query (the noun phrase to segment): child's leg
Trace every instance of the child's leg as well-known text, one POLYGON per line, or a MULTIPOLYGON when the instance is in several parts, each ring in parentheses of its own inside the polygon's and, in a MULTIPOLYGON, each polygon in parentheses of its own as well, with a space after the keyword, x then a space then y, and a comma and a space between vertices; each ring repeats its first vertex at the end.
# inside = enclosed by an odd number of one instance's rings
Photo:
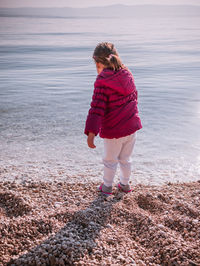
POLYGON ((104 174, 103 179, 105 186, 112 186, 113 181, 117 168, 118 161, 118 157, 120 153, 122 147, 122 143, 121 139, 104 139, 104 155, 103 159, 104 167, 104 174))
POLYGON ((129 181, 131 173, 131 162, 130 157, 133 151, 134 146, 136 139, 136 133, 135 133, 131 135, 130 135, 125 138, 124 137, 124 141, 122 145, 121 151, 118 158, 120 166, 120 170, 121 174, 120 177, 120 181, 123 185, 127 185, 129 181))

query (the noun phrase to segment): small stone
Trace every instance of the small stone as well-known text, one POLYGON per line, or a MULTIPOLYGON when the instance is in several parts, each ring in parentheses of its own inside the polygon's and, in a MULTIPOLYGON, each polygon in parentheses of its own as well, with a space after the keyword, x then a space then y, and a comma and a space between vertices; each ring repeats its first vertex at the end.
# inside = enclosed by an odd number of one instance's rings
POLYGON ((198 219, 194 219, 193 221, 192 219, 192 223, 196 225, 197 223, 198 225, 199 221, 198 219))
POLYGON ((141 266, 146 266, 146 265, 142 260, 138 260, 138 264, 136 265, 141 266))
POLYGON ((120 255, 116 258, 119 260, 123 262, 125 261, 125 258, 121 255, 120 255))
POLYGON ((161 229, 164 230, 165 228, 166 227, 162 224, 158 224, 157 226, 161 229))
POLYGON ((106 227, 109 228, 113 229, 113 226, 111 224, 107 224, 106 227))
POLYGON ((59 258, 59 265, 64 266, 65 264, 64 260, 63 259, 62 257, 60 260, 59 258))

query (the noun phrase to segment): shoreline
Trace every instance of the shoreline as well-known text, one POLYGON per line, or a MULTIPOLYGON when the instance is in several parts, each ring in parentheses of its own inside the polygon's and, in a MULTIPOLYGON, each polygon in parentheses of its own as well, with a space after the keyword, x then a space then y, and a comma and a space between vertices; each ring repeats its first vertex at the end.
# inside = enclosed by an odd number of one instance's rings
POLYGON ((136 185, 132 193, 125 194, 113 189, 113 196, 106 198, 101 196, 96 190, 97 182, 71 184, 66 182, 27 182, 23 184, 12 182, 0 182, 0 228, 1 234, 0 265, 43 265, 80 265, 174 265, 200 265, 200 180, 195 182, 169 184, 158 186, 136 185))

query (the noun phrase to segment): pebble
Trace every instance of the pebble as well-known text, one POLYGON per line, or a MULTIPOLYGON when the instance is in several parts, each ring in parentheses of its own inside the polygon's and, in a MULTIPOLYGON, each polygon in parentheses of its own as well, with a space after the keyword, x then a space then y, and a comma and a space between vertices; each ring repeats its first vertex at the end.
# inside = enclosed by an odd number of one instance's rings
POLYGON ((137 265, 140 266, 146 266, 146 265, 142 260, 138 260, 138 261, 137 265))
POLYGON ((198 225, 199 221, 198 219, 194 219, 193 221, 192 219, 192 223, 196 225, 197 223, 198 225))
POLYGON ((55 202, 54 205, 56 208, 60 208, 62 204, 62 202, 55 202))
POLYGON ((113 229, 113 226, 111 224, 107 224, 106 227, 112 229, 113 229))
POLYGON ((164 228, 166 227, 162 224, 160 224, 156 225, 162 230, 166 229, 164 228))

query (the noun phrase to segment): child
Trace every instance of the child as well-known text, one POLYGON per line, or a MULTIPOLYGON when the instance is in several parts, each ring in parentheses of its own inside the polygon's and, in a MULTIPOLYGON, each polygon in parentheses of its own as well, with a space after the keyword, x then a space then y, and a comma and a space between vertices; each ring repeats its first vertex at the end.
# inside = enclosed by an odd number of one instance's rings
POLYGON ((117 51, 112 43, 105 42, 97 45, 93 54, 93 58, 95 62, 98 75, 94 85, 94 90, 90 109, 87 118, 85 128, 85 134, 88 136, 87 141, 89 148, 96 148, 94 141, 95 136, 99 133, 100 137, 104 138, 104 156, 103 160, 104 166, 104 171, 103 182, 98 189, 104 194, 112 194, 112 186, 118 163, 119 163, 121 173, 118 188, 127 193, 131 191, 129 184, 129 180, 131 173, 131 168, 130 157, 132 153, 136 138, 136 131, 142 128, 141 121, 138 115, 137 102, 137 91, 134 83, 134 79, 131 73, 122 63, 117 52, 117 51))

